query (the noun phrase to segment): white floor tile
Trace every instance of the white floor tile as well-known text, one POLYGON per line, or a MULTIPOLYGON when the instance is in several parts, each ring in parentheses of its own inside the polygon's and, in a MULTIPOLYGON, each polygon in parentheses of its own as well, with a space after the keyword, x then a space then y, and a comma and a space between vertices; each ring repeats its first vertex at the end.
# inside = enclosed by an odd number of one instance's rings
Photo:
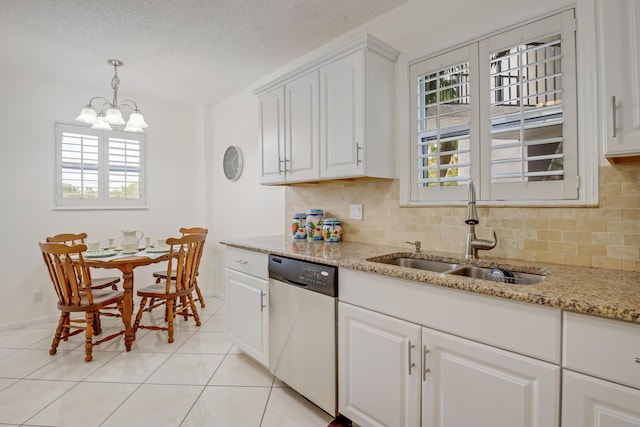
POLYGON ((108 383, 100 383, 82 382, 68 392, 60 397, 32 418, 28 420, 28 424, 67 427, 83 427, 98 426, 140 386, 136 384, 108 383), (90 408, 90 410, 79 410, 79 408, 90 408))
POLYGON ((101 367, 95 372, 85 379, 88 381, 109 382, 142 383, 148 378, 168 359, 170 355, 161 353, 122 352, 101 367))
POLYGON ((312 427, 327 426, 333 419, 333 418, 294 391, 289 388, 272 388, 268 403, 261 426, 262 427, 312 427))
POLYGON ((206 385, 224 359, 224 355, 204 354, 173 354, 145 383, 164 384, 203 385, 206 385))
POLYGON ((0 348, 25 348, 42 340, 45 338, 52 340, 55 332, 55 327, 49 331, 45 329, 40 329, 23 328, 1 332, 0 333, 0 348))
POLYGON ((103 423, 100 427, 120 427, 125 426, 148 427, 174 427, 180 425, 191 407, 203 390, 204 386, 161 385, 145 384, 139 388, 103 423))
POLYGON ((188 339, 191 334, 178 331, 174 331, 174 343, 168 343, 168 331, 150 330, 141 330, 139 329, 136 335, 136 340, 133 342, 131 350, 133 352, 152 352, 173 353, 188 339), (144 331, 144 336, 139 334, 144 331))
POLYGON ((202 331, 217 331, 222 332, 226 331, 226 316, 216 314, 210 317, 207 321, 203 323, 199 330, 202 331))
POLYGON ((273 376, 264 368, 244 355, 227 355, 208 385, 248 386, 271 387, 273 380, 273 376))
POLYGON ((94 355, 92 362, 84 362, 85 354, 84 349, 79 351, 65 352, 45 366, 31 374, 26 378, 31 379, 66 380, 81 381, 97 370, 111 359, 117 355, 115 353, 111 354, 104 353, 100 356, 94 355))
POLYGON ((20 380, 16 379, 8 379, 0 378, 0 391, 1 391, 6 388, 13 384, 20 380))
MULTIPOLYGON (((38 350, 24 349, 9 355, 3 358, 0 364, 0 377, 7 378, 23 378, 45 366, 66 353, 60 350, 56 355, 50 356, 47 350, 38 350)), ((82 360, 84 364, 84 358, 82 360)))
POLYGON ((181 427, 191 427, 214 426, 225 427, 229 426, 258 427, 263 415, 269 393, 269 388, 243 387, 207 386, 181 425, 181 427))
POLYGON ((65 381, 22 380, 0 391, 0 423, 19 424, 23 423, 45 407, 77 384, 77 382, 65 381))
POLYGON ((216 332, 196 331, 184 342, 177 351, 179 353, 200 353, 221 354, 225 354, 231 349, 232 343, 228 339, 226 332, 216 332))
POLYGON ((18 349, 0 349, 0 360, 12 354, 13 354, 20 350, 18 349))

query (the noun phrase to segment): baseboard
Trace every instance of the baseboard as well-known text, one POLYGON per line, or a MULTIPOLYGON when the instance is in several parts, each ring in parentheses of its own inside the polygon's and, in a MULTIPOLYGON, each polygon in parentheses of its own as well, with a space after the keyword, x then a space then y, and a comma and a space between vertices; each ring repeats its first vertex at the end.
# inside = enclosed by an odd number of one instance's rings
POLYGON ((29 327, 49 322, 55 322, 59 319, 60 315, 50 315, 52 316, 47 316, 20 321, 16 322, 4 323, 0 324, 0 331, 4 331, 29 327))

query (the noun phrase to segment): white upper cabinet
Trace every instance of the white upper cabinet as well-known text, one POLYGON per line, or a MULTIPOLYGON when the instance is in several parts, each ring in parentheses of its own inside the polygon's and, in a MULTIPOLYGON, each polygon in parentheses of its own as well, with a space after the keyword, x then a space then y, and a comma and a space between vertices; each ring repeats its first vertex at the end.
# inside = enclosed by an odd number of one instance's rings
POLYGON ((261 174, 261 184, 280 184, 366 176, 382 178, 395 178, 394 111, 394 64, 399 52, 369 35, 364 35, 350 43, 311 62, 253 91, 259 96, 261 174))
POLYGON ((640 81, 638 77, 640 73, 640 4, 635 0, 598 0, 600 62, 604 142, 604 155, 612 163, 640 161, 640 81))

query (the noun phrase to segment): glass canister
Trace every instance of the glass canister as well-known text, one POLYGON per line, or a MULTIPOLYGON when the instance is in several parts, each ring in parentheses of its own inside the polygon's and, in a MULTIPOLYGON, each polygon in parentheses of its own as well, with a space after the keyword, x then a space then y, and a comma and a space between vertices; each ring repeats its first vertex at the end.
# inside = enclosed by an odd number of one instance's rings
POLYGON ((307 235, 306 223, 307 213, 294 213, 292 217, 291 231, 294 239, 306 239, 307 235))
POLYGON ((307 240, 322 240, 323 209, 311 209, 307 215, 306 220, 306 224, 307 240))
POLYGON ((323 239, 327 242, 337 242, 341 241, 342 232, 341 221, 336 218, 328 218, 323 221, 323 228, 322 233, 323 239))

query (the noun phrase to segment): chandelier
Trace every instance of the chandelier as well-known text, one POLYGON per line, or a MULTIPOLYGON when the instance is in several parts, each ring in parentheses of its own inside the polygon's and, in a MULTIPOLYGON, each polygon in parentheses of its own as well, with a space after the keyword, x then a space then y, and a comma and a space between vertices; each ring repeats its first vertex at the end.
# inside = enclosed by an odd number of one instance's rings
POLYGON ((111 86, 113 90, 113 102, 103 97, 95 97, 91 98, 87 106, 83 108, 76 120, 83 123, 90 124, 93 129, 106 130, 112 130, 112 125, 118 126, 125 125, 124 131, 142 133, 143 129, 148 127, 143 116, 140 112, 136 103, 132 100, 125 100, 118 104, 118 90, 120 82, 117 72, 117 67, 125 65, 122 61, 115 59, 109 59, 107 62, 114 67, 114 75, 111 81, 111 86), (123 119, 121 108, 125 106, 132 110, 127 121, 123 119), (97 111, 93 105, 95 100, 104 102, 97 111))

